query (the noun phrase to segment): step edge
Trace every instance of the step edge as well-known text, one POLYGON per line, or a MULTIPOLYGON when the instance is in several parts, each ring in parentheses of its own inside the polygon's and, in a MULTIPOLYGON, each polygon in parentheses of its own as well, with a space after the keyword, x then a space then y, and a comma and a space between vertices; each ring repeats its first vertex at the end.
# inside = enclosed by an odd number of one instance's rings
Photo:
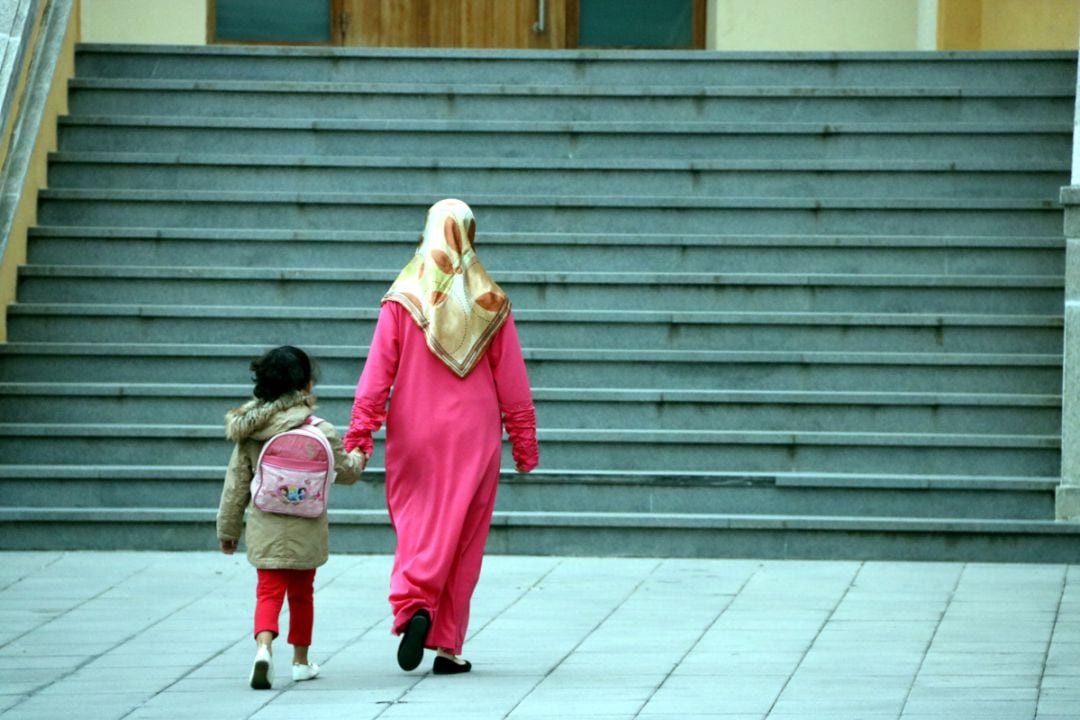
MULTIPOLYGON (((639 529, 820 531, 913 534, 1047 535, 1080 536, 1080 523, 1060 521, 936 518, 857 518, 841 516, 803 516, 712 514, 495 511, 491 523, 493 528, 525 527, 619 529, 639 529)), ((216 517, 216 509, 188 508, 78 508, 0 507, 0 523, 118 523, 129 525, 144 523, 171 523, 212 524, 216 517)), ((389 517, 385 510, 332 510, 327 513, 332 525, 372 525, 389 526, 389 517)))

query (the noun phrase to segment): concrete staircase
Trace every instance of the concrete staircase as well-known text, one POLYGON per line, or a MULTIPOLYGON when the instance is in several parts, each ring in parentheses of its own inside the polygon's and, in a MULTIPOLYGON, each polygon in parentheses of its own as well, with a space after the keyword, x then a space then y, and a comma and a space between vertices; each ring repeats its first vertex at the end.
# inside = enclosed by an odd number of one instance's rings
MULTIPOLYGON (((491 542, 492 552, 584 554, 1076 561, 1077 527, 1053 522, 1053 491, 1058 478, 1064 257, 1059 189, 1068 182, 1076 66, 1075 54, 783 54, 330 50, 84 46, 35 228, 0 359, 1 548, 212 548, 212 521, 228 452, 220 417, 248 395, 247 362, 268 346, 289 342, 309 349, 322 364, 321 414, 344 426, 381 294, 410 255, 427 206, 445 196, 461 197, 477 211, 481 257, 513 299, 538 406, 543 468, 528 477, 506 476, 491 542)), ((379 484, 335 493, 333 543, 338 551, 385 551, 393 546, 379 484)))

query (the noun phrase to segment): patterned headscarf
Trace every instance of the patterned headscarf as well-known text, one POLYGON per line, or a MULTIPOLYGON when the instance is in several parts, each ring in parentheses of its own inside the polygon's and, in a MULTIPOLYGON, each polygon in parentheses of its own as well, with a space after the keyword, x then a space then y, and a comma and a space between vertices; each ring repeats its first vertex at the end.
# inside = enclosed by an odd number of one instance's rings
POLYGON ((473 248, 476 224, 471 209, 461 200, 444 199, 429 208, 421 242, 414 257, 404 268, 381 301, 394 301, 404 306, 424 332, 429 349, 460 377, 466 377, 474 367, 510 313, 509 298, 486 272, 473 248))

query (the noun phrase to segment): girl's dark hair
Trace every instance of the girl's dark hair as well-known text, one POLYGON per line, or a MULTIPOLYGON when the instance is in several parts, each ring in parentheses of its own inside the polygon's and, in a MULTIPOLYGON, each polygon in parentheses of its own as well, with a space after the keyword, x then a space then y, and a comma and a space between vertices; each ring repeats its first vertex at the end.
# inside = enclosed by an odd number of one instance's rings
POLYGON ((260 400, 270 402, 286 394, 305 389, 308 384, 316 381, 317 368, 305 352, 293 346, 282 346, 268 351, 261 357, 251 363, 250 368, 254 384, 254 396, 260 400))

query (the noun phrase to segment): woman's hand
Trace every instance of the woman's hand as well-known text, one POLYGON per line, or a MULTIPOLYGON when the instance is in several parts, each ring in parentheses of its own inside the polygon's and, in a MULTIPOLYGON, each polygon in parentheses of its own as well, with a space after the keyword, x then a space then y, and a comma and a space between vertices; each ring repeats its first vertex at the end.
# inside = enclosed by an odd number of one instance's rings
POLYGON ((238 540, 233 540, 219 539, 219 543, 221 552, 227 555, 231 555, 234 554, 238 546, 238 540))

